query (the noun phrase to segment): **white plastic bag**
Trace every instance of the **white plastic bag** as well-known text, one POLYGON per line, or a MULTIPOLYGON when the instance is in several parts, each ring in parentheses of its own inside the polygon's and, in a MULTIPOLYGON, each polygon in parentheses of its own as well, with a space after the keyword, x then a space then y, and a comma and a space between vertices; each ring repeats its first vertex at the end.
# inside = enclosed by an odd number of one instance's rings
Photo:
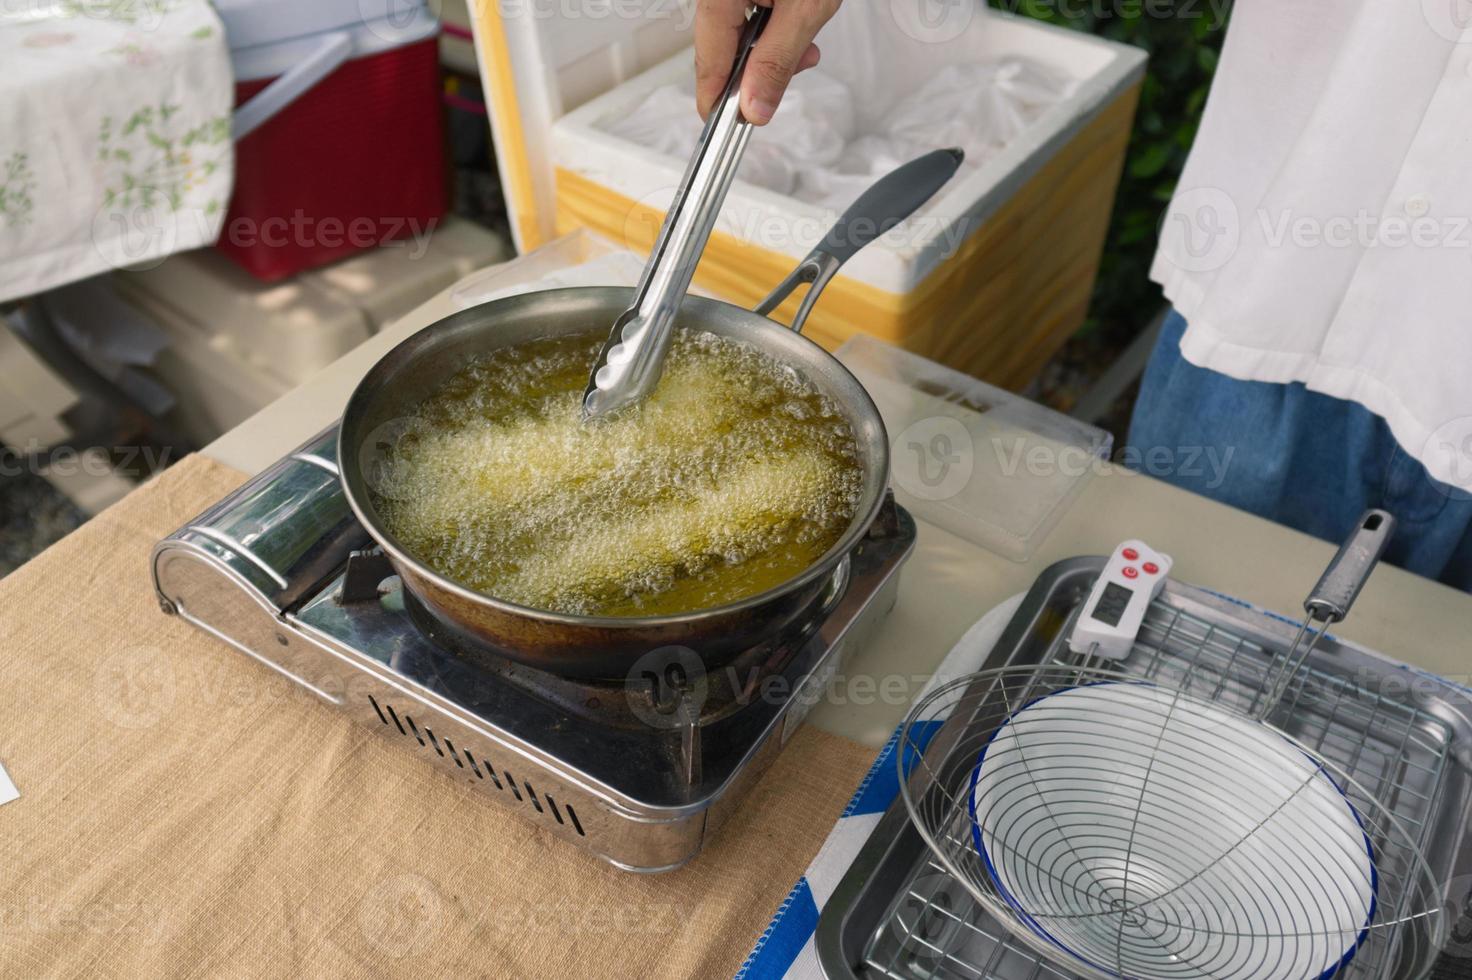
MULTIPOLYGON (((850 1, 817 38, 824 56, 821 66, 796 76, 771 123, 754 134, 737 175, 741 180, 825 209, 841 211, 880 176, 927 151, 956 146, 966 151, 965 171, 977 169, 1054 105, 1071 95, 1075 81, 1047 65, 1023 56, 984 57, 986 17, 974 17, 964 32, 945 43, 930 43, 894 18, 889 5, 850 1)), ((693 152, 700 135, 692 78, 654 90, 632 114, 604 122, 604 130, 684 162, 693 152)))
POLYGON ((869 135, 859 137, 850 143, 833 166, 809 168, 801 173, 793 197, 841 214, 865 190, 883 175, 926 152, 930 148, 892 137, 869 135))
POLYGON ((655 89, 632 113, 605 121, 603 127, 607 132, 654 151, 687 160, 693 153, 700 135, 700 121, 694 109, 693 83, 688 88, 683 85, 668 85, 655 89))
POLYGON ((777 113, 769 124, 754 133, 738 173, 739 178, 782 194, 791 195, 798 190, 799 176, 806 171, 828 169, 838 162, 855 133, 853 97, 847 86, 818 69, 812 69, 794 78, 777 113))
MULTIPOLYGON (((826 168, 837 162, 855 131, 852 95, 847 86, 815 68, 795 77, 774 120, 756 131, 745 153, 738 174, 739 178, 782 194, 793 194, 800 172, 809 167, 826 168)), ((654 90, 632 114, 607 121, 604 129, 634 143, 683 160, 692 155, 700 137, 701 123, 695 110, 693 78, 679 84, 666 85, 654 90)))
POLYGON ((959 147, 966 151, 967 163, 978 167, 1018 135, 1049 107, 1069 95, 1070 84, 1033 60, 1012 57, 997 62, 954 65, 940 69, 923 87, 899 101, 886 117, 882 130, 890 137, 908 144, 930 148, 959 147))

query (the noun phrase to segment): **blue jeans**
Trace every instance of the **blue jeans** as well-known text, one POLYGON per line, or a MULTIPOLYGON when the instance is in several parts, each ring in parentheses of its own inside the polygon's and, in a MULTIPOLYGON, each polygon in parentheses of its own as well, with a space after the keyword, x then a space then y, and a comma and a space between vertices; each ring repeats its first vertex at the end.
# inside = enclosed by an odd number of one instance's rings
POLYGON ((1472 494, 1441 484, 1399 446, 1382 419, 1356 403, 1308 391, 1304 385, 1240 381, 1186 362, 1179 349, 1187 321, 1172 311, 1144 375, 1129 431, 1127 461, 1135 468, 1183 488, 1335 543, 1343 540, 1365 509, 1378 506, 1394 514, 1401 523, 1386 553, 1388 560, 1420 575, 1472 592, 1472 494))

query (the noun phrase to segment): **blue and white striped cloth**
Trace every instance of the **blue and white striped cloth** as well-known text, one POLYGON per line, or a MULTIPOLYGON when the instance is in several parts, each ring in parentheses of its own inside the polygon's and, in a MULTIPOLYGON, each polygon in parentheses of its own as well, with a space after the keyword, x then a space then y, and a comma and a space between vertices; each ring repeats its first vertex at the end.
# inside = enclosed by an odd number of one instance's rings
MULTIPOLYGON (((901 732, 897 729, 883 748, 804 875, 795 883, 736 975, 737 980, 823 980, 813 941, 821 911, 884 813, 899 795, 899 781, 894 756, 901 732)), ((942 662, 920 698, 942 683, 979 670, 1024 597, 1020 594, 994 608, 973 625, 942 662)), ((921 742, 933 732, 918 732, 921 742)))

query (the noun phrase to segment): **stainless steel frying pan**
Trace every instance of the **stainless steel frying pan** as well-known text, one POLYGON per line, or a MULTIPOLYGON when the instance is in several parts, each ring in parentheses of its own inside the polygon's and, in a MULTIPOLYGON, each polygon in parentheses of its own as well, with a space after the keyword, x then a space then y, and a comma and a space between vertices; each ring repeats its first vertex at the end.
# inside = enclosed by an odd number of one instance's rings
POLYGON ((961 152, 943 149, 910 162, 880 180, 839 219, 824 240, 755 312, 723 302, 690 296, 680 307, 676 329, 702 330, 744 342, 795 368, 840 408, 855 434, 864 487, 852 521, 840 539, 816 562, 782 585, 730 605, 644 619, 569 615, 520 606, 465 587, 433 571, 399 543, 383 525, 370 493, 373 466, 431 393, 478 355, 544 337, 606 332, 610 323, 629 306, 633 290, 614 287, 582 287, 530 293, 486 303, 432 324, 399 345, 370 370, 349 400, 340 429, 339 460, 345 496, 362 524, 383 549, 402 580, 416 616, 443 641, 471 652, 489 647, 514 660, 570 676, 622 679, 640 655, 668 645, 690 647, 712 668, 812 613, 828 589, 840 587, 846 556, 865 535, 883 503, 889 474, 888 440, 879 413, 864 388, 834 357, 799 333, 817 295, 847 259, 922 205, 956 172, 961 152), (804 281, 812 285, 791 328, 765 317, 804 281))

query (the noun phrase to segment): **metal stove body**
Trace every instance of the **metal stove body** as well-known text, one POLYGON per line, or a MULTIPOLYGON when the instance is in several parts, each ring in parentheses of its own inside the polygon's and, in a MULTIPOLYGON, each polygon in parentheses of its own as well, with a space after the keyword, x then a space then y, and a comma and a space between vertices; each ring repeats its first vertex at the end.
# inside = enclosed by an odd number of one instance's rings
POLYGON ((540 826, 628 871, 655 872, 676 868, 694 857, 784 745, 852 651, 894 604, 900 567, 915 545, 915 522, 890 499, 868 535, 839 567, 811 623, 707 673, 690 650, 650 651, 620 684, 561 678, 484 652, 456 655, 416 620, 400 585, 345 501, 337 475, 335 426, 285 458, 156 546, 151 566, 162 609, 232 645, 316 696, 540 826))

